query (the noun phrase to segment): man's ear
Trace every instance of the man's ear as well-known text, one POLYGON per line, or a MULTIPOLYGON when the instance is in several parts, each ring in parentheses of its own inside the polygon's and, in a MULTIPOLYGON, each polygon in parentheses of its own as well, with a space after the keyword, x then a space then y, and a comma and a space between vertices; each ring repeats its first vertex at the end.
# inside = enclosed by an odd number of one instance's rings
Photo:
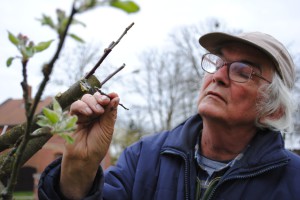
POLYGON ((281 118, 284 114, 284 109, 281 107, 279 108, 274 112, 266 116, 260 118, 259 120, 261 123, 265 121, 266 120, 277 120, 281 118))
POLYGON ((271 115, 269 115, 265 117, 272 120, 273 118, 273 120, 276 119, 274 120, 279 119, 284 115, 284 108, 283 110, 282 106, 275 111, 276 112, 269 114, 271 115))

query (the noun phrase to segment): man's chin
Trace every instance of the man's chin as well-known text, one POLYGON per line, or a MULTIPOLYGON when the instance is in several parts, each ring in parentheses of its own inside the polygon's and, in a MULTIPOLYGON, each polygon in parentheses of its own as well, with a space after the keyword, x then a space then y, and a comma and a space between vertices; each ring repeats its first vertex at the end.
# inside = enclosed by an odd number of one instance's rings
POLYGON ((222 118, 221 115, 222 115, 221 110, 214 106, 199 106, 198 109, 198 114, 203 117, 214 118, 222 118))

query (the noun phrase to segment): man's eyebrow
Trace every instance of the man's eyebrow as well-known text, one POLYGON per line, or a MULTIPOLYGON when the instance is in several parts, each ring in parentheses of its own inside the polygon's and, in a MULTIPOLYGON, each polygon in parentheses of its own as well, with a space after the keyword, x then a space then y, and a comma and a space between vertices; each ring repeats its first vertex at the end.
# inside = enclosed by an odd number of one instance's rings
POLYGON ((241 62, 246 63, 252 66, 253 67, 254 67, 260 70, 260 72, 262 68, 261 64, 260 64, 256 62, 251 61, 246 59, 240 59, 242 60, 238 60, 237 62, 241 62))

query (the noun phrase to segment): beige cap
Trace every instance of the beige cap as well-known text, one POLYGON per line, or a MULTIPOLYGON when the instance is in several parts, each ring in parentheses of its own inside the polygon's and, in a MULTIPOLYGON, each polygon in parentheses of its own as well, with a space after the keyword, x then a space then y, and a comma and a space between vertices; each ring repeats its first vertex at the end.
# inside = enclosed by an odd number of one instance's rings
POLYGON ((258 32, 253 32, 245 33, 238 35, 231 35, 226 33, 218 32, 209 33, 204 35, 199 39, 199 43, 207 50, 212 53, 216 53, 224 43, 233 42, 238 42, 246 44, 254 47, 260 50, 266 54, 274 63, 276 67, 276 70, 286 86, 291 89, 294 85, 295 81, 295 67, 292 59, 290 55, 282 43, 277 40, 271 36, 267 34, 258 32))

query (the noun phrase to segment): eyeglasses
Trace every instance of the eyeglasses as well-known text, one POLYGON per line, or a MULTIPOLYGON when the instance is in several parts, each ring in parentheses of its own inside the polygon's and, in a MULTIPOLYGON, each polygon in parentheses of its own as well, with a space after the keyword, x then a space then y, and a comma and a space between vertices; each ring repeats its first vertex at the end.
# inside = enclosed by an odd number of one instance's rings
POLYGON ((230 80, 241 83, 245 83, 246 82, 254 76, 256 76, 264 80, 269 83, 271 83, 272 82, 262 76, 258 73, 254 71, 252 66, 246 62, 236 61, 228 63, 218 56, 211 53, 208 53, 202 56, 201 66, 204 71, 208 73, 213 74, 219 70, 221 68, 226 65, 228 68, 228 76, 230 80))

